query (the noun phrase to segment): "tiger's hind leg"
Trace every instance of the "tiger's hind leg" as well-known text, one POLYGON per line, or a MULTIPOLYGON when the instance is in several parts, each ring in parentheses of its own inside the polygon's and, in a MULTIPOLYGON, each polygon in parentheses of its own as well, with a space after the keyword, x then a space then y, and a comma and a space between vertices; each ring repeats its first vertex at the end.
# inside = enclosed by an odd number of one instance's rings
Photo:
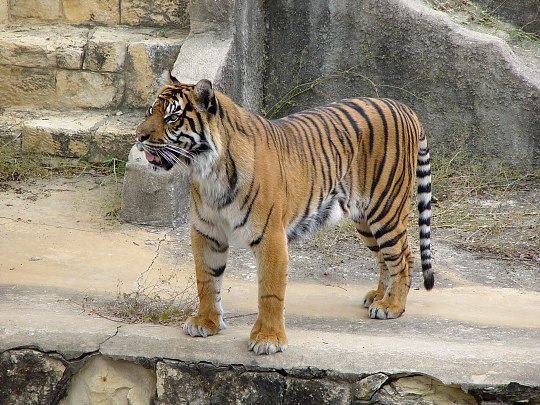
POLYGON ((377 241, 379 248, 379 255, 381 255, 388 269, 388 284, 385 289, 384 295, 379 299, 372 302, 369 306, 368 312, 371 319, 387 319, 396 318, 402 315, 405 310, 405 305, 411 282, 411 270, 412 256, 407 241, 407 230, 406 223, 399 226, 390 234, 382 235, 377 241))
POLYGON ((373 255, 378 264, 379 272, 379 279, 377 289, 369 291, 365 296, 363 302, 363 307, 368 308, 375 301, 381 300, 384 296, 386 290, 389 283, 389 272, 385 261, 380 251, 376 240, 373 236, 366 222, 362 221, 363 222, 355 222, 355 226, 361 237, 364 243, 373 255))

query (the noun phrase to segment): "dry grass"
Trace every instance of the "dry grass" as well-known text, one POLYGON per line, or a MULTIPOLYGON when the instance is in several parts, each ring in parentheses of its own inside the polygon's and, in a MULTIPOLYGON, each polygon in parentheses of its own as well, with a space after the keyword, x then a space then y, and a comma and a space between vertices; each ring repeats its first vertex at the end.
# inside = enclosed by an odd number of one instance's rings
POLYGON ((120 177, 124 174, 125 168, 125 162, 114 158, 107 158, 100 162, 90 162, 83 158, 64 158, 52 156, 42 152, 34 151, 30 153, 26 153, 22 152, 19 145, 11 142, 0 145, 0 182, 13 181, 23 181, 32 178, 36 178, 47 179, 55 176, 70 177, 76 176, 87 173, 103 175, 112 175, 120 177))
POLYGON ((115 299, 104 302, 95 302, 91 297, 85 297, 80 306, 86 311, 104 318, 123 323, 143 323, 147 322, 166 325, 179 325, 195 312, 198 302, 195 292, 194 281, 191 277, 187 282, 178 279, 177 272, 165 276, 160 269, 154 270, 154 264, 161 251, 161 245, 168 238, 164 238, 158 242, 155 256, 145 271, 140 274, 136 281, 136 288, 129 292, 124 292, 122 286, 118 285, 115 299))
POLYGON ((489 31, 492 34, 498 31, 502 31, 507 33, 511 41, 516 44, 527 42, 540 43, 540 33, 527 31, 527 25, 531 22, 521 27, 515 27, 503 22, 497 17, 496 13, 482 6, 471 0, 425 0, 434 8, 446 12, 452 17, 458 17, 456 21, 471 27, 479 27, 489 31))
POLYGON ((189 283, 180 285, 177 279, 173 276, 168 276, 160 279, 155 282, 147 284, 139 284, 135 291, 128 293, 118 291, 116 298, 114 301, 108 303, 101 308, 100 314, 110 318, 114 318, 123 322, 130 323, 138 323, 149 322, 157 324, 170 324, 179 325, 194 313, 197 306, 197 302, 194 292, 194 282, 190 281, 189 283))
POLYGON ((432 166, 433 176, 432 180, 434 201, 432 233, 435 237, 443 238, 460 248, 480 253, 487 257, 524 261, 536 265, 540 265, 540 171, 536 169, 528 173, 522 173, 489 157, 469 156, 463 152, 451 153, 443 152, 434 155, 432 166))

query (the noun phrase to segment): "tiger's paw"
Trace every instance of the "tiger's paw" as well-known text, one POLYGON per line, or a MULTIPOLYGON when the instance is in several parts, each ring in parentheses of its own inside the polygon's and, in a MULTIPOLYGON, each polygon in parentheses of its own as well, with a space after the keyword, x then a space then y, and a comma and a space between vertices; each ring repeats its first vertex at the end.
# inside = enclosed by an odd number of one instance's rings
POLYGON ((287 337, 284 332, 280 333, 272 334, 273 333, 254 332, 252 331, 249 342, 249 350, 253 351, 254 353, 259 355, 264 354, 273 354, 277 352, 283 352, 287 349, 288 345, 287 337))
POLYGON ((187 319, 183 326, 183 331, 187 334, 193 337, 205 337, 217 334, 220 331, 218 330, 226 328, 224 323, 220 318, 217 323, 209 319, 198 316, 192 316, 187 319))
POLYGON ((397 318, 401 316, 406 309, 402 306, 390 304, 384 300, 377 300, 372 303, 369 307, 368 312, 370 318, 375 319, 392 319, 397 318))
POLYGON ((379 291, 377 290, 371 290, 365 295, 363 303, 363 307, 368 308, 369 308, 371 304, 375 301, 382 299, 383 295, 379 295, 379 291))

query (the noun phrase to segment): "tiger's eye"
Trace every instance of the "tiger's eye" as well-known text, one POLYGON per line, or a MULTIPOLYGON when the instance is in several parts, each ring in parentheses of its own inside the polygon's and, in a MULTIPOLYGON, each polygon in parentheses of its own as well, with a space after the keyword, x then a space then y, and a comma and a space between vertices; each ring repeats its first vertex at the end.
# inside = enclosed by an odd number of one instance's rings
POLYGON ((167 119, 169 123, 172 123, 178 121, 179 117, 179 115, 175 114, 173 114, 169 116, 168 119, 167 119))

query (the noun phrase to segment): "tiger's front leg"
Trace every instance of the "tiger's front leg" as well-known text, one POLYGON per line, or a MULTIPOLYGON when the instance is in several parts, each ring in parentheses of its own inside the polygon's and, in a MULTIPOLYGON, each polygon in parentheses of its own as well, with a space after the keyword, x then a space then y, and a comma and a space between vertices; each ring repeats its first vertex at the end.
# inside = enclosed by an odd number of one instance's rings
POLYGON ((222 329, 226 328, 223 318, 223 311, 221 303, 221 288, 223 275, 226 265, 228 247, 228 243, 221 243, 215 239, 198 231, 192 226, 191 231, 192 248, 195 264, 197 289, 199 301, 198 314, 187 319, 183 326, 184 332, 192 336, 200 336, 204 337, 216 334, 222 329))
POLYGON ((252 247, 258 264, 258 317, 251 331, 248 348, 258 354, 272 354, 279 351, 286 351, 288 343, 285 330, 284 313, 284 304, 287 278, 288 260, 287 241, 283 227, 277 225, 272 229, 268 223, 268 229, 263 230, 262 239, 252 242, 252 247))

